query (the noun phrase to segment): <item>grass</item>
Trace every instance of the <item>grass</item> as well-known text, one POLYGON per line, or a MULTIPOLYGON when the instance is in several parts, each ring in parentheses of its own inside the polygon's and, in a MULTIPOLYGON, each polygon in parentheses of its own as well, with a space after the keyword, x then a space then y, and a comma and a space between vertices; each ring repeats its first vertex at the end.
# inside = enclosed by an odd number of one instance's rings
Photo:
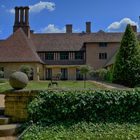
MULTIPOLYGON (((84 86, 84 85, 83 81, 59 81, 58 84, 59 85, 58 88, 73 88, 71 89, 76 88, 83 88, 84 86)), ((39 90, 37 89, 42 90, 48 89, 48 85, 49 81, 38 81, 40 82, 31 81, 33 82, 29 82, 29 83, 25 89, 34 90, 39 90)), ((106 87, 96 83, 89 81, 87 81, 86 84, 86 88, 101 89, 106 89, 106 87)), ((12 89, 8 82, 0 84, 0 92, 4 92, 4 91, 12 89)))
POLYGON ((140 124, 134 124, 124 123, 126 124, 108 123, 105 124, 101 123, 95 123, 79 122, 81 123, 76 123, 72 124, 68 123, 64 124, 60 124, 52 125, 47 127, 35 126, 37 125, 32 126, 28 132, 23 136, 22 140, 140 140, 140 124))

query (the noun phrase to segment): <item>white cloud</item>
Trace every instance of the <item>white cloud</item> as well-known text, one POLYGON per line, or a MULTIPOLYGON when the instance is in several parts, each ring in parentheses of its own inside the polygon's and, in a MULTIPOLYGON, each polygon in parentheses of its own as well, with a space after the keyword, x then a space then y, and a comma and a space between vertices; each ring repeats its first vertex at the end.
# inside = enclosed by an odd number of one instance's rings
POLYGON ((13 14, 15 13, 15 10, 13 9, 9 9, 11 10, 6 10, 9 12, 13 14))
POLYGON ((125 29, 128 24, 135 25, 139 28, 138 23, 134 21, 129 18, 123 18, 122 20, 114 22, 108 26, 107 30, 110 31, 124 31, 125 29))
POLYGON ((33 5, 29 6, 30 8, 30 12, 34 12, 37 13, 42 11, 42 10, 46 9, 50 11, 56 10, 55 9, 55 3, 51 2, 44 2, 40 1, 40 2, 33 5))
POLYGON ((66 32, 65 27, 60 29, 61 28, 56 27, 54 24, 50 24, 44 28, 41 29, 41 32, 44 33, 65 33, 66 32))
MULTIPOLYGON (((31 14, 32 13, 37 13, 41 12, 41 11, 46 9, 50 11, 54 11, 56 6, 55 7, 55 3, 51 2, 46 2, 40 1, 40 2, 33 5, 31 5, 29 6, 31 14)), ((12 9, 8 10, 7 11, 13 14, 15 13, 15 11, 13 7, 12 9)))

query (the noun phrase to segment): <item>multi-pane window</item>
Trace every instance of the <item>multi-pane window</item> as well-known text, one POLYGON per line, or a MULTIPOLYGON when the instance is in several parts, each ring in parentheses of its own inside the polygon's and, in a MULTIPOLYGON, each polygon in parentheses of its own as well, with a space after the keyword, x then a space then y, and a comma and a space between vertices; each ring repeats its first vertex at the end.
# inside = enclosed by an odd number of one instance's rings
POLYGON ((4 67, 0 67, 0 78, 4 78, 4 67))
POLYGON ((80 60, 84 59, 84 53, 82 52, 75 52, 75 58, 76 60, 80 60))
POLYGON ((99 47, 107 47, 107 42, 100 42, 99 45, 99 47))
POLYGON ((51 68, 47 68, 46 71, 46 80, 51 80, 52 78, 52 69, 51 68))
POLYGON ((76 80, 83 80, 83 75, 81 73, 79 69, 76 69, 76 80))
POLYGON ((99 59, 107 59, 107 53, 99 53, 99 59))
POLYGON ((68 69, 66 68, 61 68, 61 80, 67 80, 68 78, 68 69))
POLYGON ((52 52, 49 52, 45 53, 45 60, 54 60, 54 53, 52 52))
POLYGON ((69 58, 69 52, 60 52, 60 60, 68 60, 69 58))

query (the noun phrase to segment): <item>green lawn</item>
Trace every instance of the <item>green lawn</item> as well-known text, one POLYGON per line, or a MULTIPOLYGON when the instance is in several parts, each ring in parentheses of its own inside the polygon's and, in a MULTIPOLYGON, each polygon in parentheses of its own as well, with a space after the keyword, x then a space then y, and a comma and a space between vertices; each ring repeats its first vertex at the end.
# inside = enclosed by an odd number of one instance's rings
MULTIPOLYGON (((78 88, 76 89, 80 88, 84 88, 84 84, 83 81, 59 81, 58 84, 59 85, 58 88, 68 88, 73 89, 74 87, 74 89, 78 88)), ((45 81, 35 82, 31 81, 33 82, 29 82, 29 83, 25 89, 31 89, 35 90, 38 89, 43 90, 48 89, 48 85, 49 81, 45 81)), ((87 81, 86 84, 86 88, 101 89, 106 89, 106 87, 95 83, 90 81, 87 81)), ((1 92, 12 89, 8 82, 4 83, 0 83, 0 92, 1 92)), ((56 88, 56 86, 52 87, 55 88, 56 88)))
POLYGON ((124 123, 126 124, 108 123, 105 124, 101 123, 91 123, 82 122, 73 124, 68 123, 64 124, 59 124, 46 127, 36 126, 31 127, 29 131, 23 136, 22 140, 140 140, 140 124, 134 124, 124 123))

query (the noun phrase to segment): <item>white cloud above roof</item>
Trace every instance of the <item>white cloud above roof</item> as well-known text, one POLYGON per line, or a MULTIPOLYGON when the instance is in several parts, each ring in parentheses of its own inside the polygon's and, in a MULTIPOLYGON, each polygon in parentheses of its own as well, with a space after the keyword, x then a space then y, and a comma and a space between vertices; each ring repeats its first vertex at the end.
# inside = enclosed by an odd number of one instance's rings
MULTIPOLYGON (((54 2, 45 2, 41 1, 33 5, 31 5, 29 6, 31 14, 32 13, 38 13, 44 10, 53 11, 55 10, 56 6, 54 2)), ((13 14, 15 13, 15 11, 13 7, 12 9, 6 10, 9 12, 13 14)))
POLYGON ((65 27, 63 28, 59 28, 57 27, 53 24, 49 24, 49 25, 41 29, 41 32, 44 33, 65 33, 66 31, 65 27))
POLYGON ((54 11, 55 9, 55 3, 51 2, 44 2, 40 1, 40 2, 33 5, 28 6, 30 7, 30 12, 32 12, 36 13, 40 12, 45 9, 46 9, 50 11, 54 11))
POLYGON ((138 26, 136 27, 139 28, 138 23, 134 21, 129 18, 123 18, 122 20, 111 23, 107 28, 108 31, 124 31, 126 27, 128 24, 134 25, 138 26))

